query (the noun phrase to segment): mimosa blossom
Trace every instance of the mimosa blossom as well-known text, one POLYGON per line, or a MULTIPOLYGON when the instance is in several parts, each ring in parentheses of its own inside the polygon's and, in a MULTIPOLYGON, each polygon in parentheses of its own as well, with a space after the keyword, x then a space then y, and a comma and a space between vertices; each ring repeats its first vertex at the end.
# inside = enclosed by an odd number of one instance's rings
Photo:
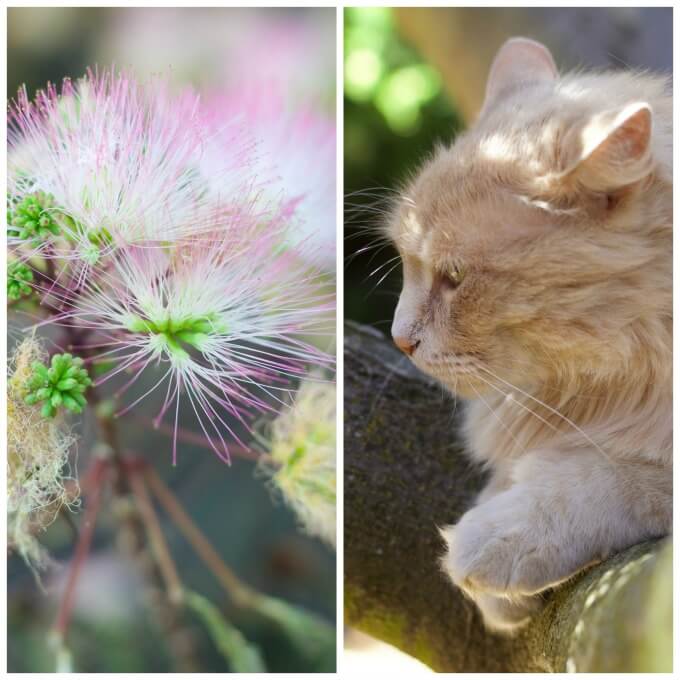
POLYGON ((329 382, 320 382, 318 374, 303 382, 296 395, 294 404, 282 413, 272 424, 269 437, 261 437, 261 441, 270 451, 271 459, 275 465, 270 471, 273 482, 283 496, 287 504, 293 508, 305 531, 324 540, 334 548, 336 544, 336 396, 335 385, 329 382))
POLYGON ((174 96, 165 82, 157 78, 143 87, 127 75, 108 71, 101 74, 90 73, 75 84, 65 78, 60 94, 51 84, 30 102, 24 88, 10 108, 8 170, 8 188, 12 207, 28 197, 39 195, 50 199, 45 212, 54 218, 62 233, 62 240, 54 239, 53 245, 59 255, 95 264, 102 253, 127 244, 172 240, 201 233, 206 225, 212 226, 216 212, 229 209, 247 197, 255 179, 248 173, 254 144, 243 127, 222 118, 218 130, 206 127, 198 95, 188 90, 174 96), (212 167, 211 184, 229 187, 231 195, 218 204, 206 192, 207 178, 199 172, 203 155, 217 133, 226 142, 219 167, 212 167))
MULTIPOLYGON (((155 422, 168 416, 177 426, 181 409, 190 409, 219 456, 228 461, 230 442, 239 441, 237 426, 249 427, 255 413, 280 410, 285 397, 311 365, 328 365, 332 360, 302 338, 333 334, 329 326, 333 305, 327 279, 302 253, 303 233, 295 230, 312 215, 299 216, 306 197, 301 176, 287 169, 283 152, 265 143, 262 125, 250 113, 247 100, 218 116, 205 108, 191 91, 173 95, 161 80, 143 88, 128 77, 111 72, 90 74, 75 85, 66 80, 60 96, 52 86, 31 104, 23 93, 12 109, 9 162, 10 243, 18 260, 35 263, 36 256, 54 265, 34 268, 32 287, 55 312, 45 323, 68 327, 83 343, 68 350, 85 352, 87 366, 110 366, 97 380, 98 386, 121 374, 132 375, 117 395, 120 399, 142 375, 152 374, 152 386, 140 397, 119 407, 120 416, 157 390, 163 401, 155 422)), ((178 456, 175 436, 172 461, 178 456)))
MULTIPOLYGON (((257 173, 271 178, 264 188, 264 195, 281 202, 282 208, 289 219, 288 238, 291 245, 302 257, 329 272, 335 272, 335 258, 336 188, 335 184, 336 154, 335 120, 307 103, 293 105, 272 82, 264 86, 256 87, 251 85, 235 88, 228 93, 212 99, 206 104, 212 120, 235 119, 240 115, 250 122, 252 131, 258 144, 257 173)), ((229 148, 229 142, 223 133, 216 136, 222 153, 229 148)))

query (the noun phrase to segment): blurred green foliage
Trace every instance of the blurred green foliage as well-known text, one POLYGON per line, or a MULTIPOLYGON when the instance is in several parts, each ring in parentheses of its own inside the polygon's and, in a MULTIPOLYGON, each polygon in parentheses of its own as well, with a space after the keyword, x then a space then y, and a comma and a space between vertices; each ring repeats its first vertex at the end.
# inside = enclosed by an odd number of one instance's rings
POLYGON ((250 644, 237 628, 227 621, 218 608, 207 599, 196 593, 189 592, 185 594, 187 604, 201 619, 210 632, 216 646, 224 657, 229 663, 230 668, 233 672, 244 673, 266 672, 266 667, 258 648, 250 644))
POLYGON ((345 121, 344 136, 344 185, 346 197, 345 224, 345 317, 388 330, 400 284, 400 275, 398 266, 373 290, 386 272, 397 262, 389 262, 396 254, 392 247, 365 249, 376 243, 375 229, 380 225, 390 197, 416 169, 438 140, 449 141, 461 127, 461 121, 444 92, 440 76, 419 54, 402 40, 398 32, 393 11, 388 8, 364 7, 345 9, 344 100, 345 121))
POLYGON ((115 8, 73 7, 56 7, 52 8, 7 8, 7 94, 10 99, 15 98, 19 87, 25 85, 30 98, 48 82, 60 85, 65 76, 78 77, 84 73, 97 49, 97 42, 102 38, 102 27, 113 23, 116 19, 115 8))
POLYGON ((391 10, 387 8, 348 8, 347 13, 345 44, 345 69, 344 90, 347 98, 358 103, 372 103, 383 116, 389 128, 395 133, 409 135, 417 131, 422 122, 422 109, 441 93, 441 83, 438 73, 429 65, 414 61, 414 54, 397 40, 394 30, 391 10))
MULTIPOLYGON (((75 619, 70 629, 68 651, 73 671, 133 673, 151 667, 156 672, 172 672, 172 666, 165 641, 158 634, 155 626, 143 616, 137 619, 123 622, 114 619, 109 621, 75 619), (153 658, 153 665, 148 661, 153 658)), ((8 666, 10 672, 53 673, 59 668, 57 652, 46 632, 52 622, 25 602, 19 607, 15 601, 10 603, 8 613, 12 625, 8 637, 8 666)))

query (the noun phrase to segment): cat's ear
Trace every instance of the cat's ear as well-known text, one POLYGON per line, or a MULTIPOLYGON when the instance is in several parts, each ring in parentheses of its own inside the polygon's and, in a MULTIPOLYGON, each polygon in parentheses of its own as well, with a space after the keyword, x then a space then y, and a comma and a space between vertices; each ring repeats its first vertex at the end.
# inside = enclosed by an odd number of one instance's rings
POLYGON ((650 145, 652 130, 652 112, 648 103, 638 102, 619 109, 600 113, 589 120, 585 125, 575 126, 566 136, 564 141, 567 160, 564 176, 576 181, 590 190, 598 192, 613 192, 636 183, 648 175, 651 170, 651 158, 650 145))
POLYGON ((482 109, 482 114, 501 98, 526 85, 555 80, 558 75, 557 69, 551 54, 545 46, 532 40, 517 36, 506 41, 496 55, 492 64, 487 82, 485 99, 482 109))

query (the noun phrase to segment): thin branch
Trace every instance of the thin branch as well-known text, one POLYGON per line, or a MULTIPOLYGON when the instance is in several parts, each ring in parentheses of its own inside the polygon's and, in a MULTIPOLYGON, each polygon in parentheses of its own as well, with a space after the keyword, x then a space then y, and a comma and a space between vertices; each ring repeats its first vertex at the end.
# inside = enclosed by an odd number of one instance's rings
POLYGON ((236 604, 241 607, 248 607, 259 597, 258 593, 240 581, 234 573, 225 563, 200 529, 187 514, 172 492, 165 484, 152 467, 146 467, 146 478, 151 489, 172 519, 199 556, 214 575, 236 604))
POLYGON ((86 508, 83 522, 67 582, 60 605, 55 625, 55 631, 60 639, 64 640, 68 628, 73 607, 75 591, 79 574, 88 555, 95 528, 97 516, 100 508, 103 485, 107 468, 107 461, 97 460, 94 464, 92 472, 92 482, 91 489, 88 495, 88 503, 86 508))
POLYGON ((170 601, 176 604, 181 604, 183 596, 183 587, 174 562, 163 534, 159 521, 142 475, 133 470, 127 477, 132 490, 152 548, 158 566, 167 589, 170 601))

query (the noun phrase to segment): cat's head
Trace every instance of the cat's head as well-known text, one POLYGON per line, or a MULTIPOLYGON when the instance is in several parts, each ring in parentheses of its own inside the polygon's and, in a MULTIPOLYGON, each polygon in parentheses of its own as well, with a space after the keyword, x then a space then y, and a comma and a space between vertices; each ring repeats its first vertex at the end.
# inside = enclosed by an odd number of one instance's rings
POLYGON ((652 134, 653 126, 670 126, 663 79, 626 72, 559 76, 550 52, 539 43, 519 38, 508 41, 497 54, 489 75, 483 109, 473 127, 448 148, 439 148, 406 189, 388 225, 389 235, 402 257, 404 282, 392 328, 395 343, 423 370, 470 398, 494 385, 530 385, 547 380, 576 378, 580 374, 622 370, 639 348, 640 332, 635 323, 645 316, 652 325, 670 312, 670 169, 667 161, 670 134, 652 134), (656 108, 665 109, 661 121, 656 108))

